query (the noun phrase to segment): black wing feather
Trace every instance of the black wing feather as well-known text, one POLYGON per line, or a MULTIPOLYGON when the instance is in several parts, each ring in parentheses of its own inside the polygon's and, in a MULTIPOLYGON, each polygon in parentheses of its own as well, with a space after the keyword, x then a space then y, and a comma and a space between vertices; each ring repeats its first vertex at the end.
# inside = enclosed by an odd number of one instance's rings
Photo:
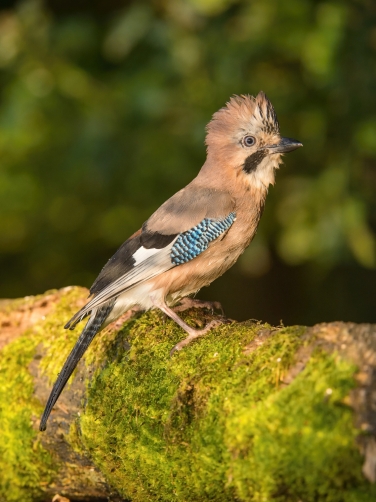
POLYGON ((142 232, 140 238, 141 244, 144 248, 149 249, 153 248, 154 249, 161 249, 169 245, 175 238, 178 234, 165 235, 155 231, 151 231, 147 229, 147 222, 145 222, 142 227, 142 232))
POLYGON ((90 290, 91 295, 99 293, 101 291, 111 283, 131 270, 135 264, 134 253, 142 246, 147 249, 162 249, 172 242, 176 235, 164 235, 157 232, 151 232, 146 229, 146 222, 140 231, 137 232, 122 244, 112 257, 107 262, 93 284, 90 290))
POLYGON ((135 261, 132 255, 141 247, 140 238, 141 231, 137 232, 123 243, 115 253, 108 261, 101 271, 90 289, 90 294, 96 294, 98 293, 111 283, 129 271, 133 268, 135 261))

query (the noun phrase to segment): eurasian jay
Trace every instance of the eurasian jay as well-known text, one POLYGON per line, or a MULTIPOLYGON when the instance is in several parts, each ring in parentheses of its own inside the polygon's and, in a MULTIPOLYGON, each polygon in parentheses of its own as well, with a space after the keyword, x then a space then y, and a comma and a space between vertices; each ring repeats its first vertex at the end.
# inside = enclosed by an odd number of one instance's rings
POLYGON ((278 120, 272 104, 264 93, 260 92, 256 98, 246 95, 232 97, 226 105, 214 114, 207 127, 207 159, 195 179, 169 199, 143 224, 142 228, 125 241, 104 267, 90 289, 91 299, 64 327, 72 329, 85 317, 90 316, 87 323, 55 382, 40 423, 40 430, 46 430, 46 423, 52 409, 71 374, 96 334, 127 311, 135 307, 142 310, 158 308, 177 323, 189 335, 173 348, 172 352, 179 350, 217 325, 219 321, 212 321, 203 330, 196 330, 183 321, 171 307, 208 285, 232 266, 250 243, 256 232, 263 209, 269 185, 275 182, 275 172, 281 161, 281 154, 293 151, 303 145, 298 141, 280 136, 278 120))

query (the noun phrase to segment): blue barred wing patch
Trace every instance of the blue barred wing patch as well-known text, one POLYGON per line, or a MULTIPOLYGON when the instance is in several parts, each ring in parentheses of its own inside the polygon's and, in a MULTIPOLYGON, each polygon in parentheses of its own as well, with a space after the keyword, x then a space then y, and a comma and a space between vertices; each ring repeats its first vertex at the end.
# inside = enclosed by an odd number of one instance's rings
POLYGON ((216 220, 207 218, 203 219, 200 223, 191 229, 183 233, 178 237, 171 250, 171 260, 173 264, 178 265, 185 263, 196 257, 208 248, 210 242, 216 239, 230 228, 236 218, 236 213, 232 212, 225 218, 221 220, 216 220))

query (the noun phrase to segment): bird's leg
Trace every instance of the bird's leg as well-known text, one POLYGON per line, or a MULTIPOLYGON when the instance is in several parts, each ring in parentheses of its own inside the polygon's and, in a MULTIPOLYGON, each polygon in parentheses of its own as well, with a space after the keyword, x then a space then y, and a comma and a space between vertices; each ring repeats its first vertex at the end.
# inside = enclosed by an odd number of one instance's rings
POLYGON ((191 308, 206 308, 212 311, 216 309, 221 311, 222 315, 224 315, 223 307, 220 302, 212 301, 204 301, 196 299, 189 297, 185 297, 180 300, 179 306, 173 307, 174 312, 182 312, 187 310, 191 308))
POLYGON ((171 356, 175 352, 180 350, 186 346, 192 341, 204 335, 209 332, 212 328, 217 327, 224 322, 220 320, 214 320, 209 323, 205 328, 200 330, 196 330, 183 321, 176 313, 163 302, 154 302, 155 306, 157 307, 169 317, 177 323, 182 329, 188 333, 188 336, 183 340, 174 346, 170 353, 171 356))

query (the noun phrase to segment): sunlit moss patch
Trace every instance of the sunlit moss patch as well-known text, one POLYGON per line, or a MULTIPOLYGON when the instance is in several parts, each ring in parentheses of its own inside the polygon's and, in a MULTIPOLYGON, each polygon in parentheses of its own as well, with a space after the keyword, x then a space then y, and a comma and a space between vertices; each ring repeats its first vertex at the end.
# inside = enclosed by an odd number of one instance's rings
MULTIPOLYGON (((133 501, 289 501, 367 502, 376 498, 376 488, 367 482, 361 472, 363 460, 358 450, 356 440, 359 432, 354 425, 354 412, 347 404, 357 368, 343 356, 325 351, 303 327, 272 327, 266 324, 248 322, 222 325, 170 358, 170 348, 185 336, 183 331, 159 312, 150 312, 131 320, 119 329, 105 330, 95 339, 84 359, 84 365, 95 369, 95 373, 86 372, 87 400, 83 401, 84 412, 76 416, 65 439, 75 451, 90 455, 109 483, 125 497, 133 501), (299 350, 307 352, 305 368, 294 372, 299 350)), ((63 329, 64 324, 85 299, 87 292, 80 288, 70 288, 60 293, 53 310, 17 339, 7 345, 0 354, 0 427, 2 434, 0 449, 0 497, 7 501, 44 499, 44 487, 50 484, 59 469, 52 457, 40 444, 35 426, 43 405, 33 396, 34 384, 29 365, 37 352, 43 354, 38 368, 53 381, 77 338, 78 330, 71 332, 63 329)), ((211 316, 192 310, 182 315, 189 324, 202 326, 211 316)))
MULTIPOLYGON (((252 351, 243 350, 260 333, 271 328, 267 325, 247 323, 222 326, 173 357, 169 356, 170 348, 185 335, 171 322, 158 313, 148 313, 124 328, 115 344, 127 341, 132 348, 121 353, 98 374, 90 387, 88 405, 81 421, 82 440, 97 464, 114 486, 133 501, 154 500, 219 500, 270 501, 360 500, 362 490, 368 497, 373 489, 363 479, 361 472, 362 461, 355 442, 357 432, 353 425, 352 411, 342 402, 353 386, 354 366, 336 356, 317 350, 305 369, 288 385, 283 385, 283 376, 294 363, 294 357, 298 348, 305 344, 304 327, 280 328, 252 351)), ((187 317, 189 323, 195 317, 187 317)))
MULTIPOLYGON (((47 356, 41 360, 41 366, 54 378, 54 368, 62 362, 67 342, 65 337, 61 335, 62 325, 78 301, 83 299, 84 290, 80 288, 67 288, 58 292, 53 292, 55 304, 51 308, 47 316, 40 316, 37 323, 4 347, 0 352, 0 429, 1 433, 0 450, 0 499, 10 502, 45 500, 44 489, 50 484, 57 472, 58 467, 54 458, 42 445, 35 425, 43 410, 43 405, 34 395, 34 380, 30 370, 30 364, 35 356, 38 347, 42 342, 47 356)), ((17 310, 22 304, 22 299, 6 304, 6 313, 11 314, 12 309, 17 310)), ((43 295, 25 299, 24 305, 43 301, 43 295)), ((50 298, 51 294, 46 293, 45 297, 50 298)))
POLYGON ((0 450, 0 499, 9 502, 17 502, 21 501, 30 502, 38 500, 42 497, 43 485, 48 484, 54 473, 53 463, 49 453, 44 450, 37 438, 37 434, 33 427, 32 419, 38 416, 42 410, 41 403, 33 396, 34 388, 33 379, 28 369, 29 364, 33 358, 37 342, 35 338, 25 335, 5 347, 0 353, 0 429, 1 433, 0 450))

